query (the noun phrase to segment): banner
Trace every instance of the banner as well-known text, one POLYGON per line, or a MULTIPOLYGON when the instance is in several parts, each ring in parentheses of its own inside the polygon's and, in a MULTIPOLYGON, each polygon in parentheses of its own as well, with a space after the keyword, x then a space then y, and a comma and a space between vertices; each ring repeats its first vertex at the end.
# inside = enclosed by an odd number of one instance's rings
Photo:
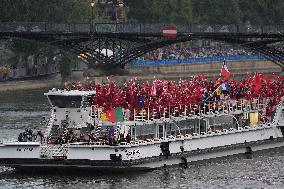
POLYGON ((168 65, 179 64, 183 63, 185 64, 196 63, 200 63, 219 62, 223 62, 225 58, 227 62, 228 61, 237 61, 256 60, 264 60, 266 59, 262 57, 257 55, 251 56, 253 55, 246 55, 242 56, 239 55, 235 56, 223 56, 217 57, 199 58, 180 59, 158 60, 136 60, 133 62, 133 66, 144 66, 163 65, 168 65))

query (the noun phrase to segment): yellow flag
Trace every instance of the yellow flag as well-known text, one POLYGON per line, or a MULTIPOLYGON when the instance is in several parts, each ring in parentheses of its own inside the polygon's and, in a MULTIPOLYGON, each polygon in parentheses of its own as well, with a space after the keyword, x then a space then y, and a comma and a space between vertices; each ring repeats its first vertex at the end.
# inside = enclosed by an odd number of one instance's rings
POLYGON ((216 91, 216 95, 219 96, 220 96, 222 91, 221 92, 221 87, 218 87, 216 91))
POLYGON ((101 120, 104 121, 108 121, 106 113, 102 113, 101 116, 101 120))

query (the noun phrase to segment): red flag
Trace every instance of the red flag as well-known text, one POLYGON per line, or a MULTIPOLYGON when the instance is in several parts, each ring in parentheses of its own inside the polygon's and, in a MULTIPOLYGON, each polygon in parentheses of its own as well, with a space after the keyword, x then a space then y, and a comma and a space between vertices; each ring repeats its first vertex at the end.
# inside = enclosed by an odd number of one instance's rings
POLYGON ((157 85, 156 81, 154 81, 152 86, 151 89, 150 95, 152 96, 156 96, 157 90, 157 85))
POLYGON ((107 111, 106 114, 107 119, 111 122, 114 123, 116 122, 116 118, 114 108, 112 109, 107 111))
POLYGON ((256 92, 260 92, 259 91, 262 87, 262 82, 261 78, 262 80, 262 75, 257 73, 256 74, 253 80, 252 81, 252 86, 253 90, 255 90, 256 92))
POLYGON ((212 77, 213 83, 216 83, 217 78, 216 75, 213 75, 212 77))
POLYGON ((177 28, 175 27, 164 27, 162 28, 163 36, 164 37, 176 37, 177 35, 177 28))
POLYGON ((221 70, 221 71, 220 75, 224 77, 226 78, 224 79, 228 79, 230 77, 230 73, 226 65, 225 60, 224 60, 221 70))

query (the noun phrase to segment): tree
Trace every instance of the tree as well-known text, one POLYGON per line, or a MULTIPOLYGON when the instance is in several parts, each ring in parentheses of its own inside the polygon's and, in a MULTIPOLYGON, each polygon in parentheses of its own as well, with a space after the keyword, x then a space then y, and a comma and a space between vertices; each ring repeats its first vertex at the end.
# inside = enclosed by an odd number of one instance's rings
POLYGON ((189 22, 201 24, 244 24, 248 22, 252 24, 284 24, 284 0, 210 0, 136 0, 126 0, 127 5, 129 8, 128 16, 129 20, 133 20, 138 22, 147 23, 183 23, 185 24, 189 22))
POLYGON ((197 0, 192 0, 193 10, 194 19, 195 23, 212 24, 239 24, 241 19, 241 11, 239 5, 239 1, 237 0, 201 0, 203 1, 197 0))
POLYGON ((77 59, 76 60, 76 56, 75 58, 74 55, 67 53, 61 53, 60 56, 59 64, 60 68, 60 72, 61 74, 62 80, 66 80, 70 79, 69 77, 71 76, 72 68, 72 67, 77 59))
POLYGON ((283 24, 284 22, 284 1, 280 0, 252 0, 248 1, 244 0, 240 0, 240 5, 242 8, 243 15, 242 20, 243 24, 249 21, 252 24, 260 24, 264 25, 269 24, 283 24))
MULTIPOLYGON (((92 10, 90 4, 90 0, 69 0, 65 1, 51 0, 0 0, 0 22, 37 22, 60 23, 85 22, 90 22, 92 10)), ((10 49, 17 54, 21 58, 26 61, 29 55, 35 55, 36 58, 39 53, 45 52, 42 45, 33 41, 13 39, 10 44, 10 49)), ((65 55, 60 63, 60 68, 63 78, 65 78, 71 74, 71 68, 72 62, 74 57, 70 58, 70 55, 65 55)), ((102 20, 102 16, 100 16, 96 7, 95 8, 96 20, 102 20)), ((49 49, 45 54, 50 60, 53 56, 49 49)))
MULTIPOLYGON (((0 22, 50 22, 55 23, 78 22, 89 22, 91 15, 91 11, 90 2, 87 0, 70 0, 66 1, 50 0, 0 0, 0 22)), ((99 12, 95 8, 96 13, 99 12)))
POLYGON ((192 13, 191 0, 154 0, 156 1, 148 0, 142 0, 144 1, 136 0, 127 0, 126 3, 129 8, 128 16, 130 20, 133 20, 138 22, 147 23, 186 23, 191 22, 192 17, 192 13))

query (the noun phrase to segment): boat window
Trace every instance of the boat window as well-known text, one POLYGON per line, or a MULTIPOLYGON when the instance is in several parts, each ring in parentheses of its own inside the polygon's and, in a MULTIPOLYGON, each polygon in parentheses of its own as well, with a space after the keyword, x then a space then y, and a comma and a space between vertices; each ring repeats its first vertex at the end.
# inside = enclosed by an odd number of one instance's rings
POLYGON ((61 108, 79 108, 81 107, 82 97, 83 96, 64 96, 54 95, 50 95, 48 96, 53 106, 55 106, 61 108))

